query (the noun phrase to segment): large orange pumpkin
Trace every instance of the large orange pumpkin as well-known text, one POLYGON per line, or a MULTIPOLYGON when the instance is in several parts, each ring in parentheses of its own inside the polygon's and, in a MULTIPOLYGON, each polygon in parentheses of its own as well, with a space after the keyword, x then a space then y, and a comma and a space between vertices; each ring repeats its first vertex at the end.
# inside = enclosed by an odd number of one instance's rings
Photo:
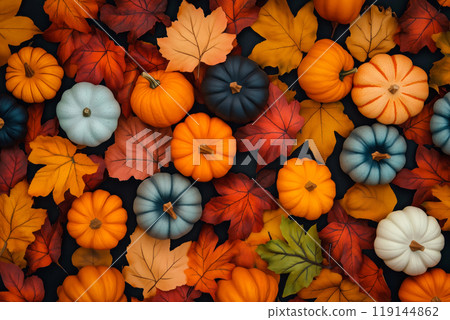
POLYGON ((148 74, 144 72, 138 79, 132 93, 130 102, 133 112, 144 122, 155 127, 167 127, 179 122, 183 119, 192 107, 194 103, 194 91, 193 87, 185 77, 181 73, 175 72, 167 72, 160 70, 148 74))
POLYGON ((185 176, 190 176, 202 182, 210 181, 211 179, 223 177, 231 168, 233 164, 236 151, 236 141, 232 134, 232 130, 225 122, 220 119, 215 117, 211 118, 205 113, 199 113, 189 116, 184 122, 177 125, 173 133, 173 138, 171 142, 171 149, 173 162, 177 170, 185 176))
POLYGON ((418 67, 414 66, 412 60, 403 55, 396 55, 390 56, 386 54, 380 54, 372 58, 370 62, 366 63, 359 67, 358 71, 353 80, 353 84, 352 97, 359 110, 364 116, 374 119, 384 124, 400 124, 421 112, 424 106, 424 103, 429 94, 428 77, 425 71, 418 67))
POLYGON ((338 44, 328 39, 324 39, 316 42, 302 61, 298 69, 299 84, 306 93, 312 100, 323 103, 330 103, 339 101, 343 98, 350 92, 352 87, 353 75, 357 70, 354 66, 354 61, 351 55, 338 44))
POLYGON ((319 14, 324 19, 342 24, 350 24, 359 16, 360 12, 365 0, 314 0, 314 5, 316 10, 319 14))
POLYGON ((77 275, 73 275, 66 277, 62 285, 57 288, 58 302, 126 302, 127 298, 124 294, 125 282, 121 272, 114 268, 109 269, 105 266, 86 266, 81 269, 77 275))
POLYGON ((450 302, 450 274, 441 269, 435 268, 421 275, 413 277, 410 277, 404 280, 399 290, 399 297, 401 301, 406 302, 450 302))

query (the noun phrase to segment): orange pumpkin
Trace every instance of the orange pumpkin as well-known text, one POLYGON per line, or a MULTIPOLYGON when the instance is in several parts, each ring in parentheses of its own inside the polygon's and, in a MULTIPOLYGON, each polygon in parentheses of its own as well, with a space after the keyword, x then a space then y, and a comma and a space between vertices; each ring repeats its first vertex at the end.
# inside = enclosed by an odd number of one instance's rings
POLYGON ((413 277, 410 277, 404 280, 399 290, 399 297, 401 301, 406 302, 450 302, 450 274, 441 269, 435 268, 421 275, 413 277))
POLYGON ((132 93, 130 102, 133 112, 144 122, 155 127, 167 127, 179 122, 183 119, 192 107, 194 103, 194 91, 193 87, 185 77, 181 73, 175 72, 167 72, 160 70, 149 74, 144 73, 138 79, 132 93))
POLYGON ((353 75, 357 70, 354 66, 354 61, 350 54, 342 48, 339 44, 328 39, 324 39, 316 42, 302 61, 298 69, 299 84, 306 93, 312 100, 323 103, 330 103, 339 101, 343 98, 350 92, 352 87, 353 75))
POLYGON ((227 280, 222 280, 218 282, 218 287, 216 293, 216 297, 215 301, 224 302, 274 302, 277 296, 278 288, 278 281, 273 277, 256 268, 248 269, 240 267, 235 267, 232 272, 231 279, 227 280))
POLYGON ((125 282, 121 272, 114 268, 109 269, 105 266, 86 266, 81 269, 77 275, 73 275, 66 277, 62 285, 57 288, 58 302, 126 302, 127 298, 124 294, 125 282))
POLYGON ((64 75, 64 71, 58 64, 57 60, 50 54, 41 48, 25 47, 18 52, 10 56, 8 60, 8 66, 6 72, 6 87, 17 99, 21 99, 27 103, 40 103, 50 99, 54 98, 61 86, 61 80, 64 75))
POLYGON ((425 71, 418 67, 414 66, 412 60, 403 55, 398 55, 390 56, 386 54, 378 54, 371 61, 360 66, 358 71, 353 80, 353 84, 352 97, 359 110, 364 116, 374 119, 384 124, 399 124, 403 123, 410 118, 420 113, 429 94, 428 77, 425 71))
POLYGON ((127 231, 126 223, 127 219, 127 214, 126 210, 122 208, 122 200, 117 196, 103 190, 97 190, 94 192, 87 192, 73 202, 72 206, 68 213, 68 220, 67 229, 70 235, 74 238, 80 246, 87 248, 100 249, 110 249, 116 247, 118 243, 125 235, 127 231))
POLYGON ((173 137, 171 144, 172 159, 177 170, 185 176, 190 176, 202 182, 210 181, 211 179, 223 177, 231 168, 233 164, 236 151, 236 141, 232 134, 232 130, 225 122, 220 119, 215 117, 211 118, 205 113, 198 113, 189 116, 186 121, 177 125, 173 133, 173 137))
POLYGON ((314 0, 314 5, 316 10, 322 18, 331 21, 336 22, 340 24, 350 24, 359 16, 360 12, 365 0, 314 0))

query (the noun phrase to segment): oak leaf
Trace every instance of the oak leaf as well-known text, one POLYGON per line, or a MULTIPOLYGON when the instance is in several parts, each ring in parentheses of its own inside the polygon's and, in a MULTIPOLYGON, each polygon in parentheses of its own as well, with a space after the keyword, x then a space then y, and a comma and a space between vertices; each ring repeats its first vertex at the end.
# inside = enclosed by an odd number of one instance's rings
POLYGON ((0 292, 0 302, 39 302, 43 300, 45 295, 44 286, 42 280, 36 276, 32 276, 25 279, 24 274, 18 266, 6 263, 0 261, 0 275, 4 285, 8 291, 0 292))
POLYGON ((439 92, 439 87, 450 84, 450 31, 432 35, 432 38, 436 45, 441 51, 445 56, 440 60, 434 63, 430 71, 430 86, 434 89, 439 92))
POLYGON ((17 183, 25 178, 27 171, 27 157, 23 151, 19 147, 15 147, 6 149, 2 149, 0 152, 0 194, 6 193, 9 194, 9 192, 17 183))
POLYGON ((391 302, 391 292, 387 284, 383 275, 383 269, 378 267, 370 258, 365 255, 364 254, 362 267, 358 275, 358 282, 371 297, 378 302, 391 302))
POLYGON ((238 34, 245 28, 252 25, 257 19, 260 8, 256 4, 256 0, 210 0, 210 9, 214 10, 220 7, 224 10, 228 22, 226 31, 229 33, 233 33, 238 34))
POLYGON ((432 216, 439 220, 445 220, 444 224, 441 229, 445 231, 450 231, 450 184, 445 185, 437 185, 432 188, 432 195, 440 201, 428 201, 423 203, 422 205, 426 210, 427 214, 432 216))
POLYGON ((99 250, 88 248, 84 248, 80 247, 73 253, 72 258, 72 263, 76 268, 80 269, 86 266, 111 266, 113 259, 111 255, 109 250, 99 250))
POLYGON ((34 104, 27 108, 28 115, 27 126, 27 133, 25 137, 25 149, 28 155, 31 151, 29 143, 35 139, 39 136, 53 136, 57 135, 59 131, 59 127, 57 118, 51 119, 42 124, 42 118, 44 110, 44 104, 34 104))
POLYGON ((201 292, 197 290, 193 290, 193 288, 187 285, 183 285, 178 287, 175 289, 168 291, 162 291, 158 289, 156 295, 150 299, 153 302, 192 302, 201 296, 201 292))

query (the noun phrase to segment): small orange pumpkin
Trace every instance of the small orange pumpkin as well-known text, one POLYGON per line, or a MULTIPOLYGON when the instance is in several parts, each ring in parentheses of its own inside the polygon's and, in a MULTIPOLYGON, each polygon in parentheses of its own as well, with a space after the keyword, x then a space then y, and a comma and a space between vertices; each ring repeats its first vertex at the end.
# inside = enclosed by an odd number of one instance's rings
POLYGON ((278 288, 278 281, 273 277, 256 268, 248 269, 240 267, 235 267, 232 272, 231 279, 227 280, 219 280, 215 301, 222 302, 274 302, 277 296, 278 288))
POLYGON ((214 178, 219 178, 225 176, 232 166, 236 152, 236 141, 232 134, 231 128, 223 121, 216 117, 210 118, 206 113, 198 113, 189 116, 183 123, 178 124, 174 130, 171 145, 172 159, 177 170, 185 176, 190 176, 201 182, 207 182, 214 178))
POLYGON ((109 269, 105 266, 86 266, 81 269, 77 275, 73 275, 66 277, 62 285, 58 287, 57 291, 58 297, 58 302, 126 302, 127 298, 124 294, 125 282, 121 272, 114 268, 109 269))
POLYGON ((77 242, 82 247, 102 250, 116 247, 118 243, 125 235, 127 231, 126 223, 127 219, 127 214, 126 210, 122 208, 122 200, 117 196, 103 190, 97 190, 94 192, 87 192, 73 202, 72 206, 68 213, 68 220, 67 229, 69 233, 77 242))
POLYGON ((410 277, 404 280, 399 290, 399 297, 401 301, 406 302, 450 302, 450 274, 441 269, 435 268, 421 275, 413 277, 410 277))
POLYGON ((130 102, 133 112, 144 122, 155 127, 167 127, 179 122, 183 119, 192 107, 194 103, 194 91, 193 87, 185 77, 181 73, 175 72, 167 72, 160 70, 148 74, 144 73, 138 79, 132 93, 130 102))
POLYGON ((403 123, 410 118, 420 113, 429 94, 428 77, 425 71, 418 67, 414 66, 412 60, 403 55, 396 55, 390 56, 386 54, 379 54, 372 58, 370 62, 366 63, 359 67, 358 71, 353 80, 353 84, 352 97, 359 110, 364 116, 374 119, 384 124, 399 124, 403 123))
POLYGON ((330 103, 339 101, 343 98, 350 92, 352 87, 353 75, 357 70, 354 66, 354 61, 351 55, 338 44, 328 39, 324 39, 316 42, 302 61, 298 69, 299 83, 302 88, 312 100, 323 103, 330 103))
POLYGON ((42 48, 24 47, 18 53, 12 54, 8 60, 8 66, 6 72, 6 87, 17 99, 21 99, 27 103, 40 103, 50 99, 54 98, 61 86, 61 80, 64 75, 63 69, 59 66, 57 61, 52 55, 48 53, 42 48))
POLYGON ((314 7, 321 17, 327 20, 339 23, 340 24, 350 24, 359 16, 360 12, 365 0, 314 0, 314 7))

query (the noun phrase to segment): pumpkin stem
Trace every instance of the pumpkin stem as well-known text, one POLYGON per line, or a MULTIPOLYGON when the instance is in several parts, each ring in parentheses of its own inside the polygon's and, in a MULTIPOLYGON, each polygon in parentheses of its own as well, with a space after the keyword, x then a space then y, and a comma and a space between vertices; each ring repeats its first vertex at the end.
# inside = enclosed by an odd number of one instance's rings
POLYGON ((5 122, 1 117, 0 119, 0 128, 1 130, 4 126, 5 122))
POLYGON ((311 181, 308 181, 305 185, 305 189, 310 192, 311 192, 318 187, 317 186, 317 185, 311 181))
POLYGON ((143 72, 141 76, 150 82, 150 87, 153 89, 157 88, 160 84, 160 82, 161 81, 157 80, 149 74, 145 72, 143 72))
POLYGON ((376 150, 373 154, 372 152, 372 159, 378 161, 386 159, 390 159, 392 157, 389 154, 385 153, 384 154, 377 151, 376 150))
POLYGON ((29 78, 33 77, 35 73, 33 69, 30 67, 28 63, 24 63, 25 74, 27 78, 29 78))
POLYGON ((414 240, 412 240, 409 246, 412 252, 413 250, 413 252, 420 251, 424 251, 425 249, 426 248, 414 240))
POLYGON ((337 22, 332 22, 332 33, 330 38, 333 39, 336 31, 339 25, 339 23, 337 22))
POLYGON ((102 223, 99 219, 95 218, 90 221, 89 227, 94 230, 100 229, 101 225, 102 227, 102 223))
POLYGON ((231 82, 230 85, 230 87, 232 94, 236 94, 240 92, 242 88, 243 87, 236 82, 231 82))
POLYGON ((200 145, 200 154, 213 154, 215 153, 214 149, 213 149, 207 145, 200 145))
POLYGON ((396 84, 395 84, 391 86, 388 90, 390 93, 394 95, 395 94, 399 91, 400 87, 396 84))
POLYGON ((358 70, 357 68, 353 68, 353 69, 346 71, 341 71, 339 75, 340 81, 343 81, 346 76, 356 73, 358 70))
POLYGON ((163 203, 163 208, 164 212, 168 213, 171 218, 175 220, 176 218, 177 220, 177 216, 174 210, 171 202, 170 201, 164 204, 163 203))
POLYGON ((83 109, 83 117, 90 117, 91 115, 91 111, 90 109, 86 107, 86 108, 83 109))
POLYGON ((440 298, 436 296, 432 298, 431 301, 432 302, 442 302, 440 298))

